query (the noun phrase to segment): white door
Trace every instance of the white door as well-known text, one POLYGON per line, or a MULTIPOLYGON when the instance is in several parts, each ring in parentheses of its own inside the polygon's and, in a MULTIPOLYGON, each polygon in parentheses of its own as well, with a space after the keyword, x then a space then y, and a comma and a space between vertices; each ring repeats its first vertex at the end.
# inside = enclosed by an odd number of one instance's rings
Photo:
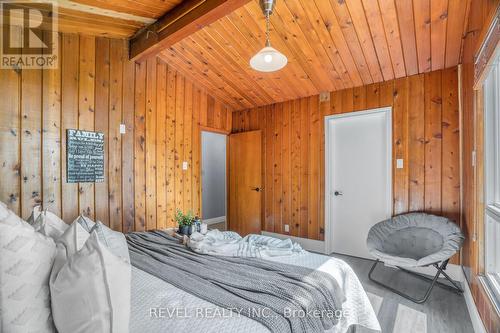
POLYGON ((392 206, 392 178, 391 174, 392 148, 392 135, 391 108, 385 108, 332 116, 326 119, 326 201, 326 217, 327 249, 331 252, 340 253, 359 257, 370 258, 366 245, 366 237, 371 226, 391 216, 392 206))

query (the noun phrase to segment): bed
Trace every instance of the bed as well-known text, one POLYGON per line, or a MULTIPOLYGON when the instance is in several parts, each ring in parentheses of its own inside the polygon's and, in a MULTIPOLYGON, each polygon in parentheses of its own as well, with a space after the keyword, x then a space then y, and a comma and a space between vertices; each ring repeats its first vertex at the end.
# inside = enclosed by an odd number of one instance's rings
MULTIPOLYGON (((0 304, 3 312, 0 318, 0 331, 19 333, 30 331, 45 332, 101 332, 105 333, 140 332, 289 332, 350 332, 369 329, 379 331, 380 327, 369 300, 358 279, 350 267, 341 260, 304 251, 285 256, 287 245, 295 252, 300 246, 267 238, 266 243, 275 246, 274 251, 242 251, 248 256, 279 253, 279 256, 263 258, 232 256, 222 257, 196 253, 162 231, 141 232, 124 235, 81 215, 69 225, 50 212, 33 211, 32 224, 25 222, 0 202, 0 304), (341 311, 344 316, 334 319, 285 317, 280 310, 287 309, 332 309, 341 311), (269 308, 278 316, 267 319, 247 313, 239 315, 233 310, 239 305, 245 306, 240 309, 269 308)), ((263 236, 255 235, 250 238, 259 242, 263 236)))
MULTIPOLYGON (((130 332, 192 332, 196 331, 205 332, 253 332, 270 332, 267 328, 260 323, 242 315, 238 315, 195 296, 135 267, 132 267, 132 282, 130 332)), ((380 326, 367 296, 357 277, 349 266, 341 260, 310 252, 306 252, 302 254, 286 257, 274 257, 262 259, 306 267, 331 274, 338 282, 345 294, 346 298, 342 308, 349 316, 343 316, 339 323, 327 332, 357 332, 362 330, 368 332, 380 330, 380 326)))

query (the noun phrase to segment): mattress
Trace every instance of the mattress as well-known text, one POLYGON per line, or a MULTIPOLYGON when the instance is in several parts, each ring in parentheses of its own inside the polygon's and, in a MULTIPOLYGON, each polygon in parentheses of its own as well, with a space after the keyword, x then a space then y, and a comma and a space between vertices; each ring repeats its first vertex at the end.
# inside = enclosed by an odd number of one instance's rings
MULTIPOLYGON (((141 332, 186 332, 223 333, 238 332, 259 333, 270 332, 267 328, 258 322, 228 309, 224 309, 188 293, 133 266, 132 271, 131 310, 130 333, 141 332)), ((338 325, 332 328, 328 333, 342 333, 355 331, 380 331, 380 326, 368 298, 357 277, 349 265, 338 259, 314 253, 307 252, 303 254, 286 257, 280 257, 266 258, 266 260, 275 261, 320 270, 332 275, 343 289, 346 299, 342 306, 343 314, 338 325)))

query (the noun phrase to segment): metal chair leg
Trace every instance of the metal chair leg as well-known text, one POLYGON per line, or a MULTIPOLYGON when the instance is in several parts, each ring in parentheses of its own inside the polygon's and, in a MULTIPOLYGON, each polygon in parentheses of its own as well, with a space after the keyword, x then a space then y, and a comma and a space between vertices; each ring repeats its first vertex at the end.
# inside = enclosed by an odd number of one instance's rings
MULTIPOLYGON (((439 281, 436 281, 436 285, 443 288, 459 293, 463 293, 463 292, 462 288, 455 283, 444 270, 444 269, 436 264, 432 265, 453 285, 450 285, 443 283, 439 281)), ((400 270, 426 281, 432 281, 433 279, 428 277, 428 276, 411 271, 398 266, 395 266, 400 270)))
MULTIPOLYGON (((456 282, 451 279, 447 273, 443 270, 441 270, 441 274, 443 274, 448 281, 455 287, 451 289, 453 290, 459 293, 463 293, 464 291, 460 286, 456 284, 456 282)), ((451 286, 447 286, 449 287, 451 288, 451 286)), ((442 283, 439 284, 443 285, 442 283)))
POLYGON ((432 279, 417 273, 403 269, 399 267, 398 268, 408 273, 423 279, 427 281, 431 281, 431 283, 425 294, 423 298, 418 299, 413 297, 387 285, 373 278, 372 274, 375 268, 380 261, 377 259, 371 268, 368 276, 371 281, 417 304, 421 304, 427 301, 434 286, 434 285, 438 284, 439 286, 454 290, 454 291, 462 293, 464 291, 444 272, 443 267, 446 267, 447 261, 443 262, 440 267, 436 264, 432 265, 437 269, 436 275, 432 279), (437 281, 441 273, 448 280, 451 282, 453 286, 450 286, 437 281))

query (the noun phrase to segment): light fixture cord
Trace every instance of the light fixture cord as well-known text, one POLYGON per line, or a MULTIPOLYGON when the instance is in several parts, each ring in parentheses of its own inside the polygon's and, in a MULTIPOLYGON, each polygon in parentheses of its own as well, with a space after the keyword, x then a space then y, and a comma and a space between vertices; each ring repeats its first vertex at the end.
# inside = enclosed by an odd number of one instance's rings
POLYGON ((270 47, 271 46, 270 39, 270 13, 268 12, 267 11, 265 15, 266 19, 266 47, 270 47))

